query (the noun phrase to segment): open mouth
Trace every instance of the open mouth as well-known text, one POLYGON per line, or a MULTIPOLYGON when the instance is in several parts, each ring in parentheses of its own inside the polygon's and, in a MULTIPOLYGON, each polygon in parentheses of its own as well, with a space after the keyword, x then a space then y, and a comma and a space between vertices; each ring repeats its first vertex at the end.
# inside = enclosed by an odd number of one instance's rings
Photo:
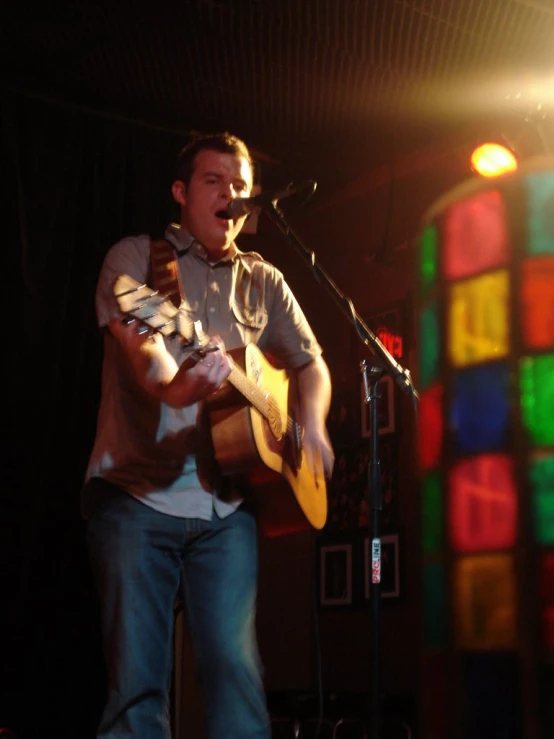
POLYGON ((231 215, 225 210, 220 210, 215 213, 216 217, 221 219, 222 220, 228 221, 232 220, 231 215))

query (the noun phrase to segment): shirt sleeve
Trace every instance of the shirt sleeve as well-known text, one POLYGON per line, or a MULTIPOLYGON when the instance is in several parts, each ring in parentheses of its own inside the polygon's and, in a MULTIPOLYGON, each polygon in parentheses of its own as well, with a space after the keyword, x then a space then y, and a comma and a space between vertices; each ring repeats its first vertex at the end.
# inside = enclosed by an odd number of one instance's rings
POLYGON ((265 347, 283 366, 294 369, 306 364, 322 354, 322 350, 297 300, 279 270, 272 268, 271 289, 266 293, 269 298, 267 307, 268 311, 268 324, 264 343, 265 347))
POLYGON ((103 328, 113 319, 122 315, 113 291, 116 279, 123 274, 128 275, 142 284, 147 281, 149 272, 150 246, 150 240, 148 236, 127 237, 111 247, 104 260, 97 283, 95 300, 98 325, 103 328))

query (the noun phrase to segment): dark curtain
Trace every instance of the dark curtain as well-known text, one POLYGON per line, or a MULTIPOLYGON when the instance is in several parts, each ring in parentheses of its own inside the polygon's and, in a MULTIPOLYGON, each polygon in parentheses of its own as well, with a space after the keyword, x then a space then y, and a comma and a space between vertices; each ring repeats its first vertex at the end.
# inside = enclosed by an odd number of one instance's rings
POLYGON ((101 344, 94 317, 94 288, 100 264, 110 244, 131 233, 162 234, 167 221, 176 217, 170 197, 171 167, 187 136, 153 128, 10 91, 1 92, 1 196, 4 207, 4 277, 7 300, 4 318, 4 396, 8 419, 4 426, 7 440, 0 518, 1 555, 0 727, 9 726, 22 739, 85 739, 92 736, 104 698, 104 678, 98 631, 96 603, 85 550, 85 527, 79 512, 79 491, 94 435, 99 394, 101 344))

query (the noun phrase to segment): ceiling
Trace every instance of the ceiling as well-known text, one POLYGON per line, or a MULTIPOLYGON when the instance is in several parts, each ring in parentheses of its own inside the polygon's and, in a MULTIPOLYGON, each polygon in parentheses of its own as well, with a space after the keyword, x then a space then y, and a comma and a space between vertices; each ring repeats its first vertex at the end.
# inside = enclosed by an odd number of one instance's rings
POLYGON ((414 149, 432 143, 465 125, 504 115, 521 115, 553 99, 554 41, 554 3, 550 0, 178 0, 78 0, 51 0, 31 7, 23 3, 6 10, 0 27, 0 56, 3 86, 59 103, 75 105, 106 115, 177 131, 229 129, 246 139, 262 159, 281 163, 288 171, 338 185, 414 149))

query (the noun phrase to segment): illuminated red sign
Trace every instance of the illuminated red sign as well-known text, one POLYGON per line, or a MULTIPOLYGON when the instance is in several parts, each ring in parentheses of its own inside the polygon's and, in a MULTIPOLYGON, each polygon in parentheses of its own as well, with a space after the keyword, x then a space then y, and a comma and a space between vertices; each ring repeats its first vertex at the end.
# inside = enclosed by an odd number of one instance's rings
POLYGON ((394 358, 399 359, 403 357, 403 337, 396 334, 386 328, 379 328, 376 335, 387 350, 394 358))

